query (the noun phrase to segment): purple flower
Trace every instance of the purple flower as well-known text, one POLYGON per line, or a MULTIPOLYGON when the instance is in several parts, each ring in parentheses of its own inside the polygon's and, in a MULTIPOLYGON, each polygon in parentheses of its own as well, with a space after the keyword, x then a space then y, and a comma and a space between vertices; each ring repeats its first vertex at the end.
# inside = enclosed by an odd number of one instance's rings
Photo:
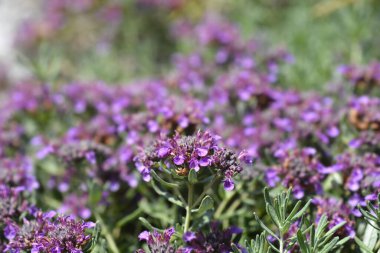
POLYGON ((194 232, 189 231, 185 233, 184 232, 183 239, 185 242, 190 242, 195 239, 196 239, 196 236, 194 232))
POLYGON ((179 155, 175 157, 174 157, 173 161, 175 165, 179 165, 178 166, 183 164, 185 160, 185 159, 184 155, 179 155))
POLYGON ((234 188, 235 187, 234 184, 233 180, 229 179, 225 179, 224 182, 224 189, 227 191, 232 191, 234 188))
POLYGON ((329 222, 328 227, 330 229, 342 222, 346 222, 346 224, 336 232, 337 235, 343 237, 350 236, 352 239, 355 235, 355 225, 353 220, 351 216, 351 207, 343 203, 342 201, 335 198, 322 198, 318 197, 313 199, 313 203, 317 206, 317 217, 316 221, 317 223, 322 215, 327 215, 329 222))
POLYGON ((17 234, 19 228, 14 224, 12 223, 8 223, 4 229, 4 236, 9 240, 10 240, 14 239, 17 234))
POLYGON ((172 169, 174 173, 180 176, 187 176, 190 169, 194 169, 198 173, 202 175, 206 173, 210 173, 210 169, 223 178, 225 189, 230 190, 234 189, 233 177, 241 172, 242 168, 239 160, 245 158, 245 153, 238 155, 231 151, 221 147, 218 144, 219 136, 212 135, 210 132, 203 132, 199 131, 195 136, 182 136, 177 134, 172 138, 167 138, 156 142, 153 146, 149 148, 143 153, 136 157, 135 162, 141 173, 146 181, 150 180, 150 175, 148 168, 154 169, 161 166, 160 164, 168 164, 168 168, 172 169), (209 168, 209 170, 205 169, 200 170, 200 167, 205 168, 209 168), (164 152, 161 152, 164 148, 164 152))
POLYGON ((244 249, 239 245, 233 241, 233 236, 237 234, 241 234, 242 230, 235 229, 237 227, 232 227, 222 230, 219 223, 214 222, 210 224, 211 231, 206 233, 200 232, 195 233, 191 232, 187 232, 184 236, 184 240, 186 244, 183 248, 180 248, 180 252, 191 252, 195 253, 212 252, 228 253, 232 251, 231 245, 234 244, 239 248, 244 249))
POLYGON ((344 65, 339 67, 337 71, 341 74, 353 84, 355 89, 355 93, 361 93, 365 92, 370 94, 371 90, 379 86, 380 84, 380 63, 375 61, 371 63, 366 66, 344 65))
POLYGON ((149 231, 144 231, 140 233, 138 237, 138 238, 141 242, 143 240, 148 241, 149 239, 150 234, 149 231))
MULTIPOLYGON (((156 252, 175 252, 175 248, 170 242, 171 238, 175 232, 174 228, 171 228, 167 229, 162 233, 155 231, 152 232, 146 231, 141 232, 138 237, 140 241, 145 241, 151 253, 156 252)), ((146 252, 141 249, 136 252, 146 252)))
POLYGON ((211 158, 209 157, 203 157, 199 160, 198 164, 203 167, 205 167, 210 166, 211 162, 211 158))
POLYGON ((280 181, 286 188, 293 187, 294 195, 298 199, 302 198, 307 194, 313 195, 322 193, 322 182, 325 177, 324 171, 324 167, 318 159, 315 148, 303 148, 305 149, 283 150, 281 154, 278 158, 279 164, 271 167, 271 169, 267 171, 266 178, 269 185, 274 186, 280 181))
POLYGON ((93 223, 88 223, 81 221, 77 221, 70 217, 59 216, 56 218, 52 217, 52 213, 43 213, 40 211, 36 211, 32 220, 24 219, 22 225, 17 229, 12 230, 12 232, 8 233, 8 241, 6 245, 6 252, 19 252, 20 250, 24 251, 39 252, 77 252, 75 253, 83 252, 83 250, 91 240, 91 236, 85 231, 93 227, 93 223))
POLYGON ((169 154, 170 150, 170 147, 166 146, 163 146, 158 149, 158 153, 157 153, 160 158, 164 158, 165 157, 169 154))
POLYGON ((199 147, 198 149, 197 147, 197 155, 200 157, 205 157, 208 153, 209 152, 208 148, 199 147))
POLYGON ((343 180, 343 188, 349 196, 349 205, 353 208, 352 212, 356 215, 361 215, 356 208, 357 205, 365 205, 365 198, 370 195, 378 192, 378 187, 380 183, 380 163, 379 156, 375 154, 371 153, 366 153, 362 155, 349 153, 348 152, 337 156, 335 164, 331 167, 336 168, 335 172, 341 173, 343 180))

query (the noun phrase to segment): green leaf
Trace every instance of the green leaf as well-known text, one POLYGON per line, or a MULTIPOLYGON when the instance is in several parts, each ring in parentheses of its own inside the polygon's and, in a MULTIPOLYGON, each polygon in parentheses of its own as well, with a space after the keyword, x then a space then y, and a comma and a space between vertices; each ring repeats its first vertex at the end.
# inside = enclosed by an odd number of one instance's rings
POLYGON ((348 222, 344 221, 336 225, 333 228, 329 229, 329 231, 324 235, 327 237, 334 234, 334 233, 342 227, 348 222))
POLYGON ((161 196, 165 197, 168 201, 181 207, 185 208, 185 205, 179 200, 169 193, 162 190, 158 188, 155 184, 153 180, 151 181, 152 187, 155 191, 155 192, 161 196))
POLYGON ((280 240, 277 235, 273 232, 260 220, 256 214, 255 212, 254 215, 256 220, 259 224, 262 229, 263 229, 272 236, 278 240, 280 240))
POLYGON ((265 187, 264 190, 264 196, 265 202, 271 205, 273 205, 272 200, 269 194, 269 191, 267 187, 265 187))
POLYGON ((167 182, 157 175, 157 173, 153 170, 151 170, 151 174, 153 177, 153 178, 157 180, 160 184, 161 185, 168 188, 178 188, 179 186, 178 184, 167 182))
POLYGON ((334 239, 324 246, 320 252, 321 253, 327 253, 331 251, 335 246, 337 243, 339 239, 340 238, 336 237, 334 239))
POLYGON ((297 240, 300 247, 302 253, 309 253, 309 250, 305 243, 306 239, 301 230, 298 230, 297 233, 297 240))
POLYGON ((266 210, 269 215, 273 221, 276 225, 276 226, 280 228, 281 227, 282 229, 282 225, 276 212, 274 208, 268 203, 266 205, 266 210))
POLYGON ((359 238, 355 236, 354 239, 356 243, 364 253, 373 253, 373 251, 362 242, 359 238))
POLYGON ((235 253, 241 253, 241 250, 237 248, 237 246, 233 243, 231 244, 232 252, 235 253))
POLYGON ((198 182, 197 178, 197 174, 195 170, 194 169, 190 169, 188 176, 188 179, 189 183, 194 184, 198 182))
POLYGON ((165 231, 161 229, 159 229, 151 225, 145 218, 141 217, 139 217, 139 220, 147 229, 151 231, 156 230, 161 233, 165 231))
POLYGON ((366 227, 363 238, 363 242, 369 249, 373 250, 375 246, 377 241, 378 241, 378 233, 376 229, 372 227, 370 223, 366 226, 366 227))
POLYGON ((142 213, 142 208, 137 208, 136 210, 131 213, 127 215, 121 219, 116 223, 116 227, 122 227, 135 219, 142 213))
POLYGON ((375 216, 365 210, 360 206, 359 205, 357 206, 359 210, 363 215, 363 216, 369 220, 371 220, 375 222, 377 221, 375 220, 377 220, 375 216))
POLYGON ((298 201, 295 206, 294 206, 292 210, 288 216, 286 220, 287 221, 291 221, 296 214, 300 207, 302 203, 302 201, 298 201))
POLYGON ((295 214, 291 219, 291 221, 294 221, 300 218, 306 211, 311 203, 311 200, 309 200, 302 209, 295 214))
POLYGON ((195 212, 197 217, 201 216, 207 211, 213 208, 214 206, 214 202, 212 198, 208 195, 206 195, 202 200, 200 205, 198 209, 193 209, 192 211, 194 214, 195 212))

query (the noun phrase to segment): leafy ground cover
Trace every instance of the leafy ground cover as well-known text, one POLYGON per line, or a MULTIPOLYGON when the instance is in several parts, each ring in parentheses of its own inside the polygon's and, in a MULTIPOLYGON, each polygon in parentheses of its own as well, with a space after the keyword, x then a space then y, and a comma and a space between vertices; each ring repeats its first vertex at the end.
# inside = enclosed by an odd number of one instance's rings
POLYGON ((158 253, 247 252, 251 253, 284 252, 378 252, 380 248, 379 188, 380 184, 380 115, 380 67, 376 32, 378 3, 374 1, 252 1, 156 1, 152 0, 118 1, 74 1, 45 1, 41 16, 21 24, 16 41, 23 62, 32 74, 28 78, 10 83, 2 95, 0 108, 0 252, 145 252, 158 253))

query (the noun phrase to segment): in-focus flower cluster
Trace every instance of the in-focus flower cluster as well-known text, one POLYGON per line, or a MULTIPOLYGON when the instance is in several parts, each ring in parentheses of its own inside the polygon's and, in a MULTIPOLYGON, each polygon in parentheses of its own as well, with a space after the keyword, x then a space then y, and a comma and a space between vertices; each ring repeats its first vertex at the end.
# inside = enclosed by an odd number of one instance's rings
POLYGON ((152 147, 147 149, 141 156, 136 159, 136 164, 142 175, 145 181, 150 181, 151 177, 151 170, 158 170, 168 169, 177 176, 184 177, 188 176, 190 170, 193 170, 204 177, 208 175, 215 177, 222 177, 225 190, 231 190, 234 188, 233 177, 241 172, 242 168, 238 160, 244 157, 244 152, 239 155, 218 145, 219 136, 216 136, 207 131, 205 132, 199 131, 193 136, 182 136, 177 134, 172 138, 160 140, 155 143, 152 147))

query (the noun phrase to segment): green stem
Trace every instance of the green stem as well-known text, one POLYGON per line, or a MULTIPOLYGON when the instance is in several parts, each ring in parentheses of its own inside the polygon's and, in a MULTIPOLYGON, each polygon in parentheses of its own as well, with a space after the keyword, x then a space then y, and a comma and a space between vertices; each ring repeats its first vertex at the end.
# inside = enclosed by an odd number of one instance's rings
POLYGON ((116 253, 120 253, 120 252, 113 237, 110 232, 108 228, 104 222, 100 214, 96 212, 94 212, 94 215, 97 221, 99 221, 100 224, 102 229, 102 233, 105 237, 107 241, 108 245, 112 252, 116 253))
POLYGON ((280 253, 284 253, 284 244, 283 239, 283 235, 280 231, 280 239, 279 243, 280 249, 279 248, 280 252, 280 253))
POLYGON ((189 228, 190 224, 191 217, 191 213, 193 198, 193 184, 189 183, 188 186, 188 202, 186 208, 186 216, 185 221, 184 232, 187 232, 189 228))
POLYGON ((138 208, 130 214, 126 216, 117 222, 116 225, 118 227, 122 227, 130 222, 140 216, 140 215, 143 211, 142 208, 138 207, 140 208, 138 208))

